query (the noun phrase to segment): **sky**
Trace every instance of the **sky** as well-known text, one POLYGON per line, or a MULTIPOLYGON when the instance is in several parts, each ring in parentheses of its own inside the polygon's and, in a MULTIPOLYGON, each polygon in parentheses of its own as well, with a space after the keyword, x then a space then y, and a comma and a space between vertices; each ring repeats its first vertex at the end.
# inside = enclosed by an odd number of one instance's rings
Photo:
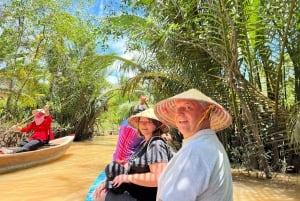
MULTIPOLYGON (((88 9, 88 13, 96 16, 97 17, 103 17, 111 15, 111 11, 112 12, 116 15, 120 14, 120 7, 121 1, 119 0, 94 0, 94 3, 87 8, 88 9), (106 9, 109 8, 109 10, 106 9)), ((130 60, 138 57, 139 56, 139 52, 126 52, 125 54, 126 46, 126 38, 124 38, 116 41, 112 39, 109 43, 109 49, 103 53, 114 53, 120 56, 130 60)), ((110 71, 108 75, 107 80, 113 84, 117 84, 118 83, 118 79, 120 75, 120 71, 118 67, 119 66, 119 62, 115 62, 109 69, 110 69, 110 71)), ((129 77, 133 76, 133 73, 128 73, 127 76, 129 77)))
MULTIPOLYGON (((109 9, 117 14, 120 13, 120 0, 93 0, 92 3, 86 5, 84 9, 88 14, 93 15, 99 18, 112 15, 110 14, 112 13, 106 9, 109 9)), ((109 49, 105 51, 101 50, 101 48, 98 49, 99 53, 112 53, 112 52, 117 54, 120 56, 124 53, 126 45, 126 38, 115 41, 111 40, 109 44, 109 49)), ((76 0, 73 0, 73 6, 68 10, 72 13, 74 13, 79 9, 79 5, 78 5, 80 1, 76 0)))
POLYGON ((105 16, 110 15, 110 13, 104 9, 107 7, 110 8, 115 11, 118 12, 120 7, 120 0, 94 0, 94 2, 92 6, 91 5, 89 11, 92 15, 93 14, 96 16, 101 17, 105 16))
MULTIPOLYGON (((91 15, 93 15, 100 18, 101 17, 110 16, 111 12, 115 12, 115 14, 121 13, 120 12, 120 5, 121 1, 119 0, 94 0, 92 4, 89 4, 86 8, 87 12, 91 15), (111 11, 109 11, 105 8, 109 8, 111 11)), ((118 55, 127 59, 132 59, 136 57, 139 53, 137 52, 129 52, 125 53, 126 47, 126 38, 124 38, 116 41, 114 40, 110 40, 109 43, 109 49, 105 51, 101 50, 101 48, 98 49, 98 50, 100 54, 107 53, 114 53, 118 55)), ((118 83, 118 79, 120 75, 118 67, 120 63, 116 62, 113 66, 109 67, 110 71, 108 74, 107 80, 113 84, 117 84, 118 83)), ((77 0, 73 0, 73 5, 74 5, 71 9, 71 13, 72 12, 76 11, 78 8, 76 4, 80 1, 77 0)), ((133 76, 132 73, 129 73, 128 76, 133 76)))

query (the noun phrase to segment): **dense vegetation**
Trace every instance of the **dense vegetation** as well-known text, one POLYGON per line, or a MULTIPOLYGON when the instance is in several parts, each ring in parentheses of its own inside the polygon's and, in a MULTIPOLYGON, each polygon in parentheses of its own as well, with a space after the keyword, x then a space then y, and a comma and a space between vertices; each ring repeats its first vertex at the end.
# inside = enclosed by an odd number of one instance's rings
POLYGON ((19 121, 33 108, 50 104, 56 121, 60 126, 74 129, 78 140, 90 138, 96 126, 108 120, 115 125, 128 115, 128 111, 140 93, 145 93, 153 103, 190 88, 197 88, 227 108, 235 119, 232 126, 218 134, 220 139, 226 147, 232 162, 251 168, 257 168, 263 170, 268 178, 272 171, 279 171, 299 161, 300 135, 299 108, 300 92, 300 5, 294 0, 248 1, 212 0, 206 1, 162 0, 158 1, 144 0, 122 0, 117 11, 113 0, 105 7, 107 15, 101 18, 90 16, 80 10, 76 12, 69 12, 70 5, 63 1, 12 1, 1 4, 0 29, 0 77, 2 82, 7 84, 6 95, 0 102, 2 121, 19 121), (115 54, 105 54, 98 49, 105 50, 112 39, 127 39, 127 52, 139 52, 140 58, 127 59, 115 54), (113 66, 117 61, 120 78, 118 84, 113 84, 105 80, 113 66), (133 72, 133 77, 125 76, 133 72))

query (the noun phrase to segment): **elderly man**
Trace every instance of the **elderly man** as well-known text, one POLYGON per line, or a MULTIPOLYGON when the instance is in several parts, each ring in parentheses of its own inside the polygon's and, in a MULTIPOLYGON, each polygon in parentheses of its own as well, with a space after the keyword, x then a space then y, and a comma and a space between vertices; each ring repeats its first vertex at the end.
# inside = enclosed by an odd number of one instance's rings
POLYGON ((177 127, 184 137, 182 148, 178 151, 169 163, 161 175, 159 181, 157 199, 159 201, 233 201, 233 192, 231 170, 228 158, 223 146, 217 138, 216 132, 226 128, 231 124, 232 119, 229 113, 220 105, 196 89, 191 89, 187 91, 157 103, 155 106, 155 113, 162 122, 172 127, 177 127))

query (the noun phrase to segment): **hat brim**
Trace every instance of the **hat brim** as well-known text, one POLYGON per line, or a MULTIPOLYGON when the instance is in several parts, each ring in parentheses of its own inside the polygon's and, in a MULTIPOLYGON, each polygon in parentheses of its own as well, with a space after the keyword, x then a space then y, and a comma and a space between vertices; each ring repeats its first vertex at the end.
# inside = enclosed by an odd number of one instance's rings
POLYGON ((140 117, 144 117, 152 119, 159 121, 160 121, 157 117, 154 112, 154 109, 152 108, 150 108, 145 110, 141 112, 137 113, 139 114, 132 115, 129 119, 128 117, 128 121, 129 125, 137 129, 138 129, 138 121, 140 117))
POLYGON ((43 109, 37 109, 37 113, 38 112, 45 114, 45 110, 43 109))
POLYGON ((32 114, 35 115, 39 113, 41 113, 45 114, 45 110, 43 109, 34 109, 36 110, 32 110, 32 114))
POLYGON ((206 95, 196 89, 191 89, 189 90, 184 92, 167 99, 161 101, 154 105, 154 111, 157 117, 165 124, 171 127, 176 128, 177 128, 175 120, 176 107, 175 106, 176 100, 193 100, 198 101, 201 103, 199 104, 207 103, 211 105, 214 105, 214 109, 211 111, 210 116, 210 127, 212 130, 219 131, 224 129, 228 127, 232 122, 232 118, 230 114, 220 105, 210 98, 206 96, 206 95))

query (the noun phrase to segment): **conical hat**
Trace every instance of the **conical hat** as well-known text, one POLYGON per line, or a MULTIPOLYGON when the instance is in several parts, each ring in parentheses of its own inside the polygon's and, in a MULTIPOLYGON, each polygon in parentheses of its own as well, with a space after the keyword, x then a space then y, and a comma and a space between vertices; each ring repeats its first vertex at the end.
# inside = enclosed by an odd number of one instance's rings
POLYGON ((36 124, 37 125, 41 125, 45 119, 45 111, 42 109, 37 109, 35 112, 34 116, 34 120, 36 124))
POLYGON ((214 106, 214 107, 210 113, 210 126, 212 130, 219 131, 224 129, 228 127, 232 122, 232 118, 230 114, 220 105, 210 98, 198 90, 196 89, 191 89, 189 90, 159 102, 154 106, 154 111, 156 115, 162 122, 171 127, 175 128, 177 127, 175 121, 175 104, 176 100, 196 100, 196 101, 209 103, 209 104, 214 106))
POLYGON ((150 109, 147 109, 134 115, 133 115, 129 118, 128 119, 128 123, 133 127, 137 129, 138 129, 138 121, 139 117, 143 117, 150 118, 155 120, 160 121, 155 114, 153 108, 148 108, 150 109))

